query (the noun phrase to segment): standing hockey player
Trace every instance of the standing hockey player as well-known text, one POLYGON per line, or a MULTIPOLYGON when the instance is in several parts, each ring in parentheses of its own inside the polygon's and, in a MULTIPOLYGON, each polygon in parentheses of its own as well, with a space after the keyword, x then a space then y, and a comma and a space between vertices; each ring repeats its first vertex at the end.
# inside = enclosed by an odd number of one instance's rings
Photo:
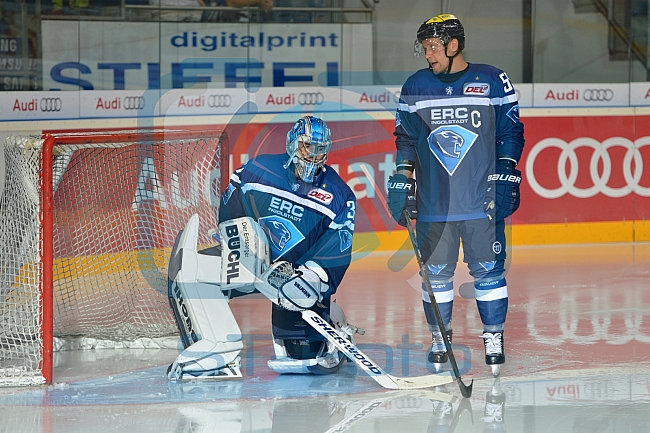
MULTIPOLYGON (((330 299, 339 286, 350 264, 356 207, 356 200, 352 191, 333 169, 325 164, 331 147, 330 129, 322 119, 305 115, 295 123, 286 136, 286 154, 256 156, 234 172, 222 197, 219 214, 220 250, 214 265, 221 277, 211 277, 220 281, 220 293, 211 292, 209 298, 222 295, 226 299, 259 291, 272 300, 272 331, 276 358, 268 361, 269 367, 279 373, 308 373, 323 374, 336 372, 344 356, 301 318, 302 310, 312 310, 331 323, 351 341, 352 327, 347 327, 342 309, 330 299)), ((186 344, 186 356, 181 356, 171 370, 170 379, 202 374, 209 368, 212 375, 239 375, 239 353, 241 349, 241 333, 228 307, 221 302, 223 310, 203 321, 195 311, 207 310, 205 316, 211 315, 204 305, 206 296, 189 296, 189 292, 178 291, 185 305, 172 304, 182 334, 193 334, 188 330, 183 331, 183 317, 178 311, 193 310, 199 330, 194 332, 216 344, 202 343, 211 350, 195 352, 186 344), (216 354, 223 346, 222 355, 216 354)), ((182 270, 202 268, 198 265, 182 264, 182 270)), ((170 272, 171 282, 179 279, 170 272)), ((181 254, 183 262, 189 254, 181 254)), ((192 288, 191 284, 178 284, 192 288)))
POLYGON ((427 58, 428 67, 413 74, 403 85, 396 117, 397 174, 388 179, 388 204, 394 219, 404 226, 403 209, 416 221, 417 241, 444 323, 437 323, 429 297, 423 285, 423 303, 433 342, 427 359, 438 367, 448 359, 441 332, 446 332, 450 342, 452 333, 453 278, 458 259, 461 239, 465 260, 474 279, 476 300, 484 331, 485 360, 496 377, 505 359, 503 335, 508 303, 508 294, 505 276, 506 241, 504 220, 518 209, 521 174, 516 168, 524 145, 523 126, 519 119, 519 107, 514 88, 505 72, 489 65, 468 63, 464 58, 465 34, 460 21, 454 15, 442 14, 427 20, 418 28, 414 54, 427 58))

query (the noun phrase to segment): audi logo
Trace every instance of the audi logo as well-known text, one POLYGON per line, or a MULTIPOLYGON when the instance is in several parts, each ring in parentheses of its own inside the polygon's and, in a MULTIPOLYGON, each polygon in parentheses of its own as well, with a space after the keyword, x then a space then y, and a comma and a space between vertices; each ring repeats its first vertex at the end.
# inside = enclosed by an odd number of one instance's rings
POLYGON ((408 398, 402 398, 394 401, 395 408, 399 409, 412 408, 410 409, 418 408, 422 407, 423 403, 422 404, 422 399, 418 398, 410 398, 406 397, 408 398))
POLYGON ((526 311, 528 334, 533 341, 555 347, 560 343, 567 342, 580 345, 587 345, 601 342, 619 347, 631 341, 636 341, 646 344, 650 343, 650 335, 646 334, 648 315, 644 309, 640 310, 639 305, 646 305, 645 292, 640 289, 626 291, 623 299, 610 295, 611 291, 593 289, 582 293, 585 298, 581 296, 561 294, 557 300, 551 305, 545 300, 531 300, 526 307, 526 311), (584 312, 583 305, 592 303, 593 307, 591 312, 584 312), (549 323, 557 324, 557 328, 548 328, 549 323))
POLYGON ((223 108, 230 107, 232 100, 231 96, 226 94, 225 95, 219 94, 209 95, 207 102, 208 107, 213 108, 223 108))
POLYGON ((650 137, 643 137, 633 142, 623 137, 612 137, 601 143, 591 138, 582 137, 567 143, 561 139, 552 137, 542 140, 533 147, 526 161, 526 173, 528 182, 531 187, 539 196, 549 199, 559 198, 566 194, 579 198, 589 198, 601 193, 608 197, 617 198, 623 197, 631 193, 635 193, 640 196, 650 197, 650 187, 646 187, 639 184, 642 177, 644 164, 640 149, 650 144, 650 137), (549 148, 557 148, 561 150, 557 163, 557 173, 561 186, 553 189, 544 187, 536 180, 534 168, 537 158, 541 152, 549 148), (612 187, 608 185, 612 169, 612 163, 608 150, 613 147, 622 147, 627 149, 622 161, 623 174, 626 185, 618 187, 612 187), (594 151, 589 162, 589 171, 593 185, 582 188, 575 185, 580 167, 578 158, 575 150, 581 147, 590 148, 594 151))
POLYGON ((144 97, 140 96, 129 96, 123 98, 123 103, 124 109, 129 110, 140 110, 145 108, 145 101, 144 97))
POLYGON ((614 96, 613 90, 609 89, 585 89, 583 92, 583 100, 591 102, 607 102, 612 100, 614 96))
POLYGON ((57 112, 61 111, 62 107, 62 100, 57 97, 53 98, 42 98, 40 102, 40 108, 41 112, 57 112))
POLYGON ((313 92, 311 93, 300 93, 298 96, 298 103, 301 105, 316 105, 324 103, 324 95, 320 92, 313 92))

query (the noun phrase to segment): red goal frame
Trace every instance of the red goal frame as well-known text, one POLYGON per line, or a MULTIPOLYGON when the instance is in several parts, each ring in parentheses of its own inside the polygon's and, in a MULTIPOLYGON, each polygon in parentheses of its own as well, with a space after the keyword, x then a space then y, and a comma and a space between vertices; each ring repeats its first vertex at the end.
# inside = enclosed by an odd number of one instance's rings
POLYGON ((53 319, 53 270, 54 260, 53 229, 54 213, 53 204, 54 200, 53 183, 53 166, 44 162, 53 160, 54 148, 58 145, 64 144, 69 145, 98 144, 133 142, 148 142, 178 140, 208 138, 214 139, 219 138, 221 149, 221 194, 227 184, 229 177, 229 141, 226 132, 222 129, 197 130, 193 129, 155 129, 151 130, 110 131, 81 133, 64 132, 60 133, 56 132, 42 134, 43 145, 40 171, 41 192, 40 197, 41 213, 39 218, 42 229, 42 242, 40 258, 42 262, 40 292, 42 303, 41 318, 42 322, 41 333, 43 344, 41 354, 41 371, 46 384, 51 384, 53 379, 53 354, 54 348, 53 319))

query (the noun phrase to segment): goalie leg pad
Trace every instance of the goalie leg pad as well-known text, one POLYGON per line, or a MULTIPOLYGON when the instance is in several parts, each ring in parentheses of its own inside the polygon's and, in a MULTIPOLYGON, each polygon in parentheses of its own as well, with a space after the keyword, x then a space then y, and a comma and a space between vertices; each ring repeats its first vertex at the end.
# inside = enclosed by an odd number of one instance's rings
POLYGON ((219 223, 219 230, 222 241, 222 253, 223 261, 220 280, 223 290, 236 289, 243 292, 253 292, 255 282, 270 264, 270 253, 268 236, 254 219, 247 216, 219 223))
POLYGON ((198 226, 198 216, 194 215, 190 220, 183 231, 179 233, 172 251, 168 273, 169 298, 171 307, 181 334, 181 340, 185 349, 176 359, 169 372, 169 379, 181 379, 186 372, 198 377, 203 372, 212 372, 213 376, 241 376, 236 361, 243 346, 241 332, 228 304, 228 300, 218 284, 202 282, 206 277, 208 270, 203 270, 215 257, 220 263, 219 256, 205 256, 197 252, 198 226), (219 370, 225 370, 224 375, 219 370))

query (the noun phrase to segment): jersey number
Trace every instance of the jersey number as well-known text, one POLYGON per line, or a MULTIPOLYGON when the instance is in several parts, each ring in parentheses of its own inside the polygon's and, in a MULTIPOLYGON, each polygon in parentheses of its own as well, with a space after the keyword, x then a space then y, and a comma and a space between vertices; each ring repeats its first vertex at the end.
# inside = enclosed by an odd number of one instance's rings
POLYGON ((503 73, 499 75, 499 76, 504 84, 504 88, 503 88, 505 93, 508 93, 513 90, 513 87, 506 73, 504 71, 503 73))
POLYGON ((348 210, 345 218, 352 222, 354 222, 356 209, 356 206, 354 201, 347 201, 347 206, 348 210))

